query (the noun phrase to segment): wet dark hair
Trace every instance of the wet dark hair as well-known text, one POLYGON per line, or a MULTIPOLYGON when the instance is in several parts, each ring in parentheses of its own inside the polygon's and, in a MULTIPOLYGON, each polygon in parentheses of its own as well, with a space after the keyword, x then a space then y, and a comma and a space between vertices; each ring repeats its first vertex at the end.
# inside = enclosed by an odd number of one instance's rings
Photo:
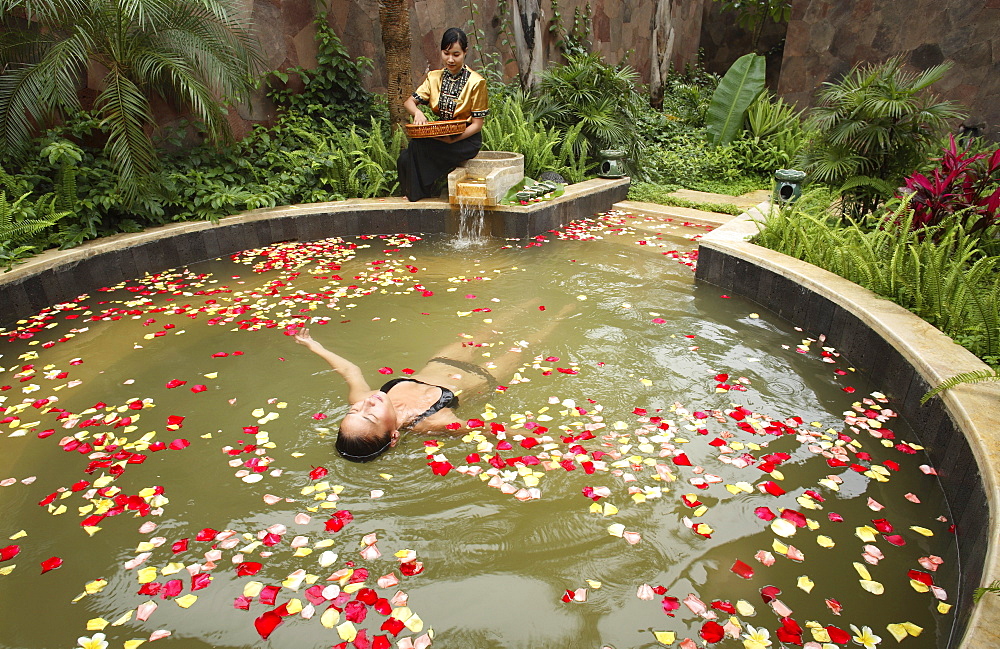
POLYGON ((443 51, 447 49, 453 44, 457 42, 463 51, 467 51, 468 47, 468 39, 466 33, 458 27, 450 27, 443 33, 441 44, 441 50, 443 51))
POLYGON ((392 440, 392 435, 372 437, 367 435, 345 435, 339 428, 335 444, 335 448, 341 456, 350 461, 362 463, 375 459, 390 447, 392 440))

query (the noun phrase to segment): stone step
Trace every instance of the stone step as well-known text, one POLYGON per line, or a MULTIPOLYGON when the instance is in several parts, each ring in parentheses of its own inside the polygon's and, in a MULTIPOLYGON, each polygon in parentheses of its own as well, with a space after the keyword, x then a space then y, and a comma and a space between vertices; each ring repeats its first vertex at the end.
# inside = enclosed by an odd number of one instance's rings
POLYGON ((735 217, 731 215, 688 208, 671 206, 635 201, 626 200, 614 204, 612 208, 638 215, 654 216, 672 220, 676 226, 687 222, 703 225, 718 226, 728 222, 735 217))
POLYGON ((670 195, 695 202, 706 203, 726 203, 745 208, 752 207, 770 198, 771 194, 769 190, 758 190, 739 196, 734 196, 684 189, 680 189, 670 195))

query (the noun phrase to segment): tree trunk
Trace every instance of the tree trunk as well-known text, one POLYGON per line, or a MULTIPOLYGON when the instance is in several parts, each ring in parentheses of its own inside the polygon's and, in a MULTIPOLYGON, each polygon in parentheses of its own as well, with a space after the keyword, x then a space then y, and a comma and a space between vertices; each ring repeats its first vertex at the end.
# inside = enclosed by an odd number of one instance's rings
POLYGON ((676 33, 672 24, 671 9, 671 0, 656 0, 651 22, 650 83, 650 100, 652 105, 656 107, 662 107, 664 80, 669 72, 675 41, 676 33))
POLYGON ((390 116, 395 129, 408 122, 408 114, 404 107, 403 103, 413 90, 410 68, 410 33, 407 0, 379 0, 379 12, 382 40, 386 56, 387 94, 390 116))
POLYGON ((544 66, 543 31, 543 19, 539 0, 511 0, 511 7, 514 38, 514 55, 518 65, 520 78, 522 86, 526 88, 533 86, 544 66))

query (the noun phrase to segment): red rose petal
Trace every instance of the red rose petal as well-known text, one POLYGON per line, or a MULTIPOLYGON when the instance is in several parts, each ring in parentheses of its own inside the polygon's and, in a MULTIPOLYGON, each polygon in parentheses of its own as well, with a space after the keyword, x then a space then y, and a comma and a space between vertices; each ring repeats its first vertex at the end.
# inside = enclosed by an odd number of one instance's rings
POLYGON ((753 577, 754 572, 752 567, 737 559, 730 570, 744 579, 749 579, 753 577))
POLYGON ((837 644, 847 644, 850 640, 850 634, 835 626, 830 625, 825 627, 830 636, 831 641, 837 644))
POLYGON ((757 517, 765 521, 771 521, 778 517, 770 508, 761 506, 756 508, 754 512, 757 517))
POLYGON ((263 639, 267 639, 277 626, 281 624, 282 618, 280 615, 272 611, 265 611, 260 617, 256 618, 254 624, 257 631, 263 639))
POLYGON ((260 593, 259 596, 261 602, 269 606, 274 606, 276 599, 276 597, 280 590, 280 587, 269 585, 263 588, 260 593))
POLYGON ((41 575, 51 570, 58 568, 63 564, 63 560, 58 557, 52 557, 40 563, 42 568, 41 575))
POLYGON ((262 564, 257 562, 242 562, 237 567, 237 576, 251 576, 257 574, 262 568, 262 564))
POLYGON ((722 640, 725 634, 725 630, 719 623, 710 620, 705 623, 699 633, 700 637, 709 643, 716 643, 722 640))

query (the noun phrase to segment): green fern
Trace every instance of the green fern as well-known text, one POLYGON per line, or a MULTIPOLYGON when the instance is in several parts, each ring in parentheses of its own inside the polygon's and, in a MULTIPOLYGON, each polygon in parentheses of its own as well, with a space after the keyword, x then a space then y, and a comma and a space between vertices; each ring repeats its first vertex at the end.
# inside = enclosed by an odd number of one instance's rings
POLYGON ((762 230, 754 239, 755 243, 795 257, 838 274, 912 311, 943 331, 975 354, 986 359, 1000 356, 1000 256, 984 254, 981 243, 992 239, 1000 228, 993 228, 983 237, 967 232, 960 219, 955 217, 918 233, 909 227, 914 212, 900 201, 869 229, 849 219, 846 227, 831 215, 829 207, 817 202, 808 191, 796 205, 773 211, 761 225, 762 230))
MULTIPOLYGON (((994 368, 987 369, 963 373, 953 376, 936 386, 932 389, 922 396, 920 403, 923 405, 932 398, 944 391, 965 383, 975 383, 987 381, 1000 381, 1000 369, 994 368)), ((998 582, 994 582, 992 586, 996 586, 998 582)))
POLYGON ((44 240, 36 242, 32 238, 54 225, 70 212, 55 212, 56 198, 51 193, 40 197, 33 203, 27 202, 30 192, 25 193, 12 203, 8 201, 6 191, 0 191, 0 263, 6 264, 8 270, 17 262, 44 246, 44 240), (16 245, 24 242, 28 245, 16 245))
POLYGON ((994 580, 989 586, 977 588, 974 590, 973 597, 973 602, 978 603, 983 596, 988 593, 993 593, 1000 594, 1000 580, 994 580))

